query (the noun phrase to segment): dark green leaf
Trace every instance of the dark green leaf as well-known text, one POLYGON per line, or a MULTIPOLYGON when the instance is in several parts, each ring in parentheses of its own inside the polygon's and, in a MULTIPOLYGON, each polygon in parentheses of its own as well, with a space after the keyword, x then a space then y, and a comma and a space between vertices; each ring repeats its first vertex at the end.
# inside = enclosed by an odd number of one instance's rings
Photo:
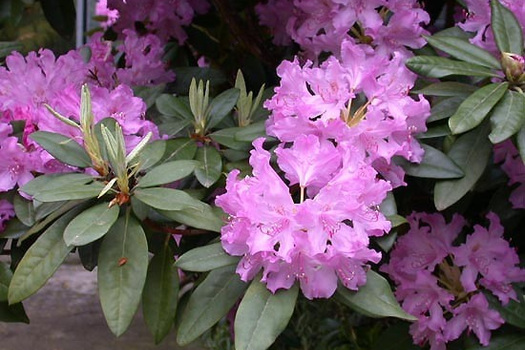
POLYGON ((490 84, 478 90, 468 97, 459 107, 454 115, 449 118, 449 127, 453 134, 463 133, 472 129, 479 125, 503 96, 508 87, 508 83, 500 83, 496 84, 490 84))
POLYGON ((131 205, 133 212, 138 219, 142 221, 146 219, 148 217, 150 210, 150 206, 144 203, 139 200, 134 196, 132 196, 131 199, 131 205))
POLYGON ((393 325, 388 326, 388 328, 378 336, 372 345, 372 350, 420 350, 421 348, 413 344, 413 340, 409 332, 409 325, 406 323, 398 323, 393 325))
POLYGON ((421 144, 425 152, 422 160, 419 164, 411 163, 403 158, 396 158, 396 163, 400 164, 408 175, 417 177, 441 179, 459 178, 464 176, 463 170, 448 157, 440 151, 432 147, 425 144, 421 144))
POLYGON ((461 75, 481 77, 497 77, 498 75, 490 69, 482 66, 441 57, 427 56, 418 56, 408 59, 406 62, 407 67, 411 70, 421 75, 433 78, 439 78, 452 75, 461 75))
POLYGON ((78 211, 74 210, 64 215, 50 226, 36 241, 27 251, 15 270, 9 289, 8 295, 9 303, 12 304, 17 303, 29 297, 41 288, 54 273, 71 251, 73 247, 66 245, 62 237, 65 228, 78 211))
POLYGON ((183 119, 189 122, 191 122, 194 118, 190 108, 189 103, 186 99, 167 94, 163 94, 158 97, 155 104, 159 112, 164 115, 168 116, 172 116, 183 119))
POLYGON ((254 123, 240 129, 235 135, 235 140, 242 142, 251 142, 257 138, 266 136, 266 132, 265 121, 262 121, 254 123))
POLYGON ((182 159, 190 160, 194 158, 197 148, 195 141, 191 139, 187 138, 178 138, 176 139, 168 140, 166 143, 166 151, 163 159, 164 161, 175 160, 184 160, 182 159))
POLYGON ((435 104, 431 108, 431 116, 427 119, 427 123, 429 123, 440 120, 448 118, 454 114, 465 99, 462 95, 461 97, 455 97, 447 98, 435 104))
POLYGON ((109 327, 116 336, 123 334, 129 326, 139 305, 146 278, 148 261, 148 248, 145 234, 139 222, 129 215, 119 218, 104 238, 99 254, 98 265, 98 286, 100 300, 105 317, 109 327))
POLYGON ((375 241, 383 251, 388 252, 391 250, 395 242, 398 235, 397 230, 391 230, 389 233, 380 237, 375 238, 375 241))
POLYGON ((214 147, 210 146, 204 146, 197 149, 197 151, 195 159, 199 161, 200 165, 195 169, 195 175, 197 179, 204 187, 208 188, 218 181, 221 175, 222 167, 222 161, 221 157, 219 153, 214 147))
POLYGON ((211 102, 209 106, 209 119, 207 123, 207 129, 211 129, 220 123, 233 109, 239 97, 239 89, 235 88, 231 88, 223 92, 214 98, 211 102))
POLYGON ((23 48, 23 44, 19 42, 15 41, 8 42, 6 41, 2 41, 4 42, 0 42, 0 59, 1 59, 9 55, 14 51, 21 51, 23 48))
POLYGON ((109 203, 104 202, 94 206, 84 211, 72 220, 66 228, 63 235, 63 239, 68 246, 80 246, 88 244, 98 239, 106 234, 110 229, 117 219, 119 214, 119 207, 116 205, 109 207, 109 203))
POLYGON ((0 302, 6 302, 8 299, 8 291, 9 287, 13 274, 13 273, 9 267, 5 262, 0 262, 0 302))
POLYGON ((516 140, 517 138, 517 143, 521 158, 524 163, 525 163, 525 123, 521 128, 517 135, 516 140))
POLYGON ((236 314, 234 327, 235 329, 235 346, 237 350, 266 350, 271 346, 279 335, 286 327, 294 311, 299 289, 296 284, 287 290, 279 290, 274 294, 267 289, 265 284, 257 280, 253 280, 248 289, 240 304, 236 314))
POLYGON ((195 199, 183 191, 169 188, 142 188, 135 190, 134 195, 137 199, 154 208, 162 210, 175 211, 186 209, 197 210, 201 210, 203 203, 195 199))
POLYGON ((197 338, 221 319, 233 306, 244 292, 247 286, 239 277, 235 272, 235 266, 229 266, 211 271, 205 279, 195 290, 192 294, 184 310, 177 333, 177 342, 181 345, 187 345, 197 338))
POLYGON ((487 137, 489 128, 487 123, 473 130, 457 139, 451 148, 447 155, 462 169, 465 175, 462 179, 442 181, 435 184, 434 193, 434 201, 435 205, 438 210, 444 210, 462 198, 467 192, 471 190, 482 174, 490 157, 492 146, 487 137))
POLYGON ((48 202, 65 201, 86 199, 93 198, 97 197, 104 187, 102 183, 98 182, 94 182, 90 184, 80 185, 69 184, 61 188, 51 189, 47 188, 44 190, 34 194, 34 198, 41 202, 48 202))
POLYGON ((243 128, 237 127, 227 128, 219 130, 210 134, 209 137, 214 141, 229 148, 239 150, 251 150, 251 143, 249 142, 236 140, 235 136, 238 131, 243 130, 243 128))
POLYGON ((519 132, 525 121, 525 96, 515 91, 506 91, 504 96, 494 108, 490 116, 490 121, 493 129, 489 135, 489 138, 493 144, 499 143, 507 139, 518 132, 519 132))
POLYGON ((211 87, 219 85, 224 83, 227 81, 225 76, 220 70, 212 68, 188 67, 178 67, 174 69, 177 78, 173 86, 175 92, 180 95, 188 95, 189 87, 193 78, 197 81, 201 80, 205 81, 209 80, 211 87))
POLYGON ((151 187, 169 183, 179 180, 189 175, 194 171, 195 167, 198 163, 196 161, 186 160, 178 160, 164 163, 151 169, 145 176, 140 179, 137 185, 139 187, 151 187))
POLYGON ((73 38, 75 31, 75 21, 76 19, 75 4, 73 0, 40 0, 41 6, 45 16, 51 26, 62 36, 66 38, 73 38))
POLYGON ((427 37, 425 36, 426 41, 435 48, 447 53, 453 57, 460 60, 498 70, 501 69, 500 61, 487 51, 470 43, 468 40, 450 36, 437 36, 427 37))
POLYGON ((195 248, 187 252, 177 259, 176 266, 184 270, 189 271, 204 272, 231 265, 236 265, 239 261, 239 257, 235 257, 227 254, 222 247, 221 243, 216 243, 205 246, 195 248))
POLYGON ((77 248, 78 254, 80 259, 83 266, 86 270, 91 271, 97 266, 99 253, 102 240, 98 240, 91 243, 77 248))
POLYGON ((147 144, 139 154, 140 164, 140 169, 143 170, 150 168, 156 164, 163 158, 166 148, 166 140, 157 140, 147 144))
POLYGON ((396 215, 387 216, 388 221, 390 221, 393 229, 394 228, 397 227, 403 224, 407 223, 407 221, 403 216, 399 215, 396 214, 396 215))
POLYGON ((142 297, 143 312, 146 325, 154 337, 156 344, 160 343, 165 336, 169 333, 173 324, 177 308, 179 287, 178 269, 174 265, 174 257, 167 245, 164 249, 153 257, 149 265, 147 276, 142 297))
POLYGON ((191 121, 187 120, 178 120, 174 121, 171 121, 159 124, 159 130, 160 134, 170 136, 168 137, 173 137, 177 135, 186 128, 191 125, 191 121))
POLYGON ((148 86, 134 86, 133 91, 135 96, 141 98, 146 104, 148 109, 154 105, 157 99, 161 95, 165 88, 167 84, 158 84, 160 85, 148 86))
POLYGON ((176 211, 160 211, 161 214, 175 221, 186 225, 192 227, 216 232, 220 232, 224 222, 212 207, 204 203, 202 203, 198 210, 192 209, 187 209, 176 211))
POLYGON ((24 225, 28 226, 32 226, 35 222, 35 212, 32 201, 27 200, 18 194, 16 194, 13 199, 13 204, 16 216, 24 225))
POLYGON ((441 137, 451 135, 451 132, 449 128, 447 122, 447 124, 430 127, 428 129, 425 133, 417 135, 418 139, 425 139, 441 137))
POLYGON ((10 323, 15 322, 19 322, 29 324, 29 319, 26 314, 23 306, 20 302, 12 305, 10 305, 6 302, 0 302, 0 322, 8 322, 10 323))
POLYGON ((455 97, 458 96, 463 97, 467 97, 477 89, 475 86, 467 84, 456 82, 439 82, 427 86, 421 89, 411 92, 417 94, 422 94, 430 96, 455 97))
POLYGON ((521 56, 523 52, 523 37, 522 28, 519 22, 511 11, 505 7, 497 0, 491 0, 491 11, 492 15, 491 20, 491 26, 496 44, 500 52, 513 53, 521 56))
POLYGON ((367 281, 365 285, 360 287, 358 291, 354 292, 349 290, 343 286, 339 286, 336 293, 338 300, 355 310, 367 316, 374 317, 395 317, 411 321, 417 320, 417 318, 405 312, 399 305, 394 296, 386 279, 372 270, 367 271, 367 281))
POLYGON ((54 157, 64 163, 74 166, 84 168, 91 167, 92 163, 90 158, 86 151, 74 140, 60 134, 44 131, 37 131, 28 136, 35 141, 54 157))
POLYGON ((20 190, 25 193, 29 195, 33 196, 37 193, 43 191, 48 191, 62 188, 66 186, 71 185, 75 187, 86 184, 93 181, 95 179, 91 176, 86 174, 74 173, 68 173, 66 174, 48 174, 39 176, 22 186, 20 190))
POLYGON ((28 231, 30 227, 26 226, 22 223, 15 217, 8 221, 4 229, 0 234, 0 238, 5 239, 17 239, 24 235, 28 231))
POLYGON ((61 201, 63 202, 59 202, 39 203, 35 208, 35 220, 39 221, 63 207, 65 203, 68 203, 65 201, 61 201))
POLYGON ((522 332, 522 334, 510 334, 492 337, 488 346, 476 345, 467 349, 468 350, 523 350, 525 347, 525 336, 522 332))

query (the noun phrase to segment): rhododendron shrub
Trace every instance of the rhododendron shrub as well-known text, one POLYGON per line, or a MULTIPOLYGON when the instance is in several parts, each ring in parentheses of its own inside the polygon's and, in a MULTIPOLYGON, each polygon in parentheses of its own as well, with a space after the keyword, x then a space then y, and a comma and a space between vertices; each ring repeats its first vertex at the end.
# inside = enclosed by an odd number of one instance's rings
MULTIPOLYGON (((110 330, 118 337, 126 331, 140 304, 146 324, 157 344, 175 328, 177 341, 182 347, 197 340, 210 349, 389 349, 492 349, 524 347, 525 310, 523 256, 525 147, 525 75, 522 2, 517 0, 442 1, 390 0, 288 0, 234 1, 212 0, 100 0, 93 4, 98 27, 86 34, 85 46, 60 52, 24 43, 25 50, 1 29, 25 23, 10 13, 0 24, 0 242, 3 255, 11 255, 11 266, 1 262, 0 282, 4 287, 0 316, 27 322, 21 303, 40 289, 70 254, 77 254, 87 271, 96 268, 101 306, 110 330)), ((43 12, 53 28, 62 28, 47 6, 20 0, 9 0, 28 9, 18 16, 43 12)))

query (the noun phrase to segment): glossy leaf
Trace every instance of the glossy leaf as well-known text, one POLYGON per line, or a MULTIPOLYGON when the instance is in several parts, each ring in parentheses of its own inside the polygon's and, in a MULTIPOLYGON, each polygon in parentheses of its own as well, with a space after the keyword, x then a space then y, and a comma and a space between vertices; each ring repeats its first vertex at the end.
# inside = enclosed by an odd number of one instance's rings
POLYGON ((417 320, 417 318, 405 312, 398 303, 393 294, 389 284, 386 279, 372 270, 367 271, 367 281, 365 285, 360 287, 357 292, 351 291, 343 286, 339 286, 336 292, 337 299, 346 305, 363 314, 370 317, 394 317, 411 321, 417 320))
POLYGON ((492 128, 489 138, 493 144, 499 143, 509 138, 513 135, 519 132, 525 121, 525 96, 515 91, 507 91, 503 97, 495 107, 491 113, 490 120, 492 128))
POLYGON ((163 123, 159 125, 159 130, 161 134, 164 134, 170 137, 172 137, 176 136, 180 133, 191 125, 191 121, 187 120, 178 120, 174 121, 171 121, 163 123))
POLYGON ((210 134, 209 137, 214 141, 229 148, 239 150, 251 150, 251 143, 244 141, 240 141, 236 140, 236 133, 244 128, 236 127, 232 128, 227 128, 219 130, 210 134))
POLYGON ((286 327, 294 311, 299 289, 296 284, 287 290, 279 290, 274 294, 267 289, 265 284, 255 279, 251 283, 237 310, 234 327, 235 339, 235 346, 237 350, 264 350, 268 349, 279 335, 286 327))
POLYGON ((525 329, 525 303, 512 300, 511 299, 507 305, 502 305, 500 301, 495 297, 488 293, 484 294, 489 302, 490 307, 498 312, 505 322, 522 329, 525 329))
POLYGON ((525 334, 521 333, 522 334, 509 334, 497 336, 492 337, 488 346, 476 345, 467 349, 468 350, 523 350, 525 347, 525 334))
POLYGON ((449 118, 449 127, 453 134, 459 134, 470 130, 479 125, 503 96, 507 90, 508 86, 508 83, 500 83, 496 84, 490 84, 476 91, 461 104, 454 115, 449 118))
POLYGON ((86 151, 74 140, 60 134, 44 131, 37 131, 32 133, 29 137, 35 141, 58 160, 70 165, 83 168, 91 167, 92 163, 90 158, 86 151))
POLYGON ((455 82, 437 82, 429 85, 423 88, 418 90, 412 91, 412 93, 417 94, 423 94, 429 96, 456 97, 456 96, 467 97, 477 89, 475 86, 463 83, 455 82))
POLYGON ((174 189, 156 187, 158 188, 142 188, 135 190, 134 195, 135 197, 144 203, 154 208, 162 210, 175 211, 186 209, 200 210, 201 206, 201 202, 195 199, 183 191, 174 189))
POLYGON ((4 302, 8 300, 8 291, 9 287, 13 274, 13 273, 9 267, 5 262, 0 262, 0 302, 4 302))
POLYGON ((445 179, 458 178, 464 176, 463 170, 448 157, 440 151, 432 147, 425 144, 421 145, 425 152, 423 158, 419 164, 415 163, 411 163, 402 158, 397 158, 396 163, 400 164, 408 175, 425 178, 445 179))
POLYGON ((63 239, 63 233, 65 228, 78 211, 74 210, 69 212, 53 223, 30 247, 18 265, 15 271, 9 288, 8 299, 10 304, 15 304, 27 298, 32 295, 42 287, 58 268, 69 254, 73 247, 66 245, 63 239))
POLYGON ((522 28, 519 22, 511 11, 505 7, 497 0, 491 0, 491 28, 494 35, 494 39, 500 52, 512 53, 522 55, 523 51, 523 37, 522 28))
POLYGON ((140 169, 143 170, 150 168, 156 164, 163 158, 166 148, 166 140, 157 140, 147 144, 138 156, 140 160, 140 169))
POLYGON ((240 91, 236 88, 232 88, 223 92, 214 98, 211 102, 209 106, 209 119, 207 124, 207 128, 210 129, 214 127, 220 123, 233 109, 238 100, 240 91))
POLYGON ((439 211, 447 208, 462 198, 467 192, 471 190, 482 174, 490 157, 492 146, 488 139, 488 125, 482 125, 457 139, 451 148, 447 155, 462 169, 465 175, 462 179, 441 181, 436 184, 434 190, 434 204, 439 211))
POLYGON ((444 125, 439 125, 433 126, 428 128, 426 132, 418 135, 418 139, 427 139, 441 137, 451 135, 451 132, 447 124, 444 125))
POLYGON ((216 243, 205 246, 195 248, 185 253, 177 259, 176 266, 184 270, 189 271, 204 272, 231 265, 236 265, 239 261, 239 257, 232 256, 226 253, 222 247, 221 243, 216 243))
POLYGON ((75 186, 72 184, 70 184, 61 188, 53 189, 49 189, 47 188, 44 190, 35 194, 34 198, 42 202, 47 202, 66 201, 86 199, 93 198, 97 197, 99 193, 103 190, 104 186, 101 182, 94 182, 90 184, 80 185, 75 186))
POLYGON ((160 211, 161 214, 179 223, 192 227, 216 232, 220 232, 224 222, 212 207, 204 203, 202 203, 198 210, 192 209, 186 209, 175 211, 160 211))
POLYGON ((19 322, 29 324, 29 319, 27 316, 23 306, 21 303, 18 303, 10 305, 6 302, 0 302, 0 322, 9 322, 7 323, 19 322))
POLYGON ((479 65, 457 61, 443 57, 429 56, 417 56, 409 59, 406 62, 407 67, 414 72, 427 77, 434 78, 440 78, 452 75, 460 75, 480 77, 497 77, 496 73, 490 69, 479 65))
POLYGON ((22 186, 21 191, 29 195, 33 196, 37 193, 43 191, 48 191, 56 189, 60 189, 70 185, 73 187, 75 187, 86 184, 93 181, 95 179, 91 176, 86 174, 76 173, 67 173, 65 174, 48 174, 39 176, 22 186))
POLYGON ((63 237, 66 244, 73 246, 82 246, 90 243, 105 235, 117 220, 120 211, 118 206, 116 205, 109 207, 107 201, 94 206, 84 211, 74 218, 65 229, 63 237))
POLYGON ((197 179, 203 186, 207 188, 213 185, 220 178, 222 169, 222 161, 221 157, 219 153, 214 147, 210 146, 204 146, 197 149, 197 151, 195 159, 201 163, 196 167, 195 171, 195 175, 197 179))
POLYGON ((189 175, 194 171, 195 167, 198 163, 196 161, 184 160, 180 160, 178 161, 173 161, 162 164, 153 168, 144 176, 140 179, 137 185, 139 187, 151 187, 169 183, 179 180, 189 175))
POLYGON ((448 118, 456 113, 457 109, 466 99, 462 96, 458 96, 447 98, 439 102, 434 104, 431 108, 431 115, 427 120, 427 124, 432 122, 437 121, 448 118))
POLYGON ((13 199, 13 204, 16 216, 24 225, 28 226, 32 226, 35 222, 35 212, 32 201, 27 200, 18 194, 16 194, 13 199))
POLYGON ((129 326, 139 305, 146 278, 148 261, 148 248, 145 234, 139 222, 131 216, 127 215, 119 218, 104 238, 100 249, 98 261, 98 289, 103 312, 109 327, 116 336, 123 334, 129 326))
POLYGON ((452 56, 453 57, 462 61, 471 63, 498 70, 501 66, 499 60, 487 51, 475 45, 471 44, 468 40, 450 36, 438 36, 426 37, 425 38, 430 45, 452 56))
POLYGON ((149 264, 147 276, 142 297, 142 304, 145 323, 154 337, 156 344, 160 343, 169 332, 173 325, 178 303, 179 281, 178 269, 174 265, 174 259, 170 249, 166 247, 153 257, 149 264))
POLYGON ((171 95, 167 94, 163 94, 157 98, 155 103, 158 111, 162 114, 168 116, 173 116, 189 121, 193 121, 193 116, 190 109, 189 103, 185 99, 171 95))
POLYGON ((247 286, 239 277, 235 272, 235 266, 229 266, 211 271, 205 279, 195 290, 191 295, 187 305, 184 310, 181 318, 181 322, 177 331, 177 343, 184 346, 192 342, 226 315, 244 292, 247 286))
POLYGON ((251 142, 257 138, 266 136, 266 132, 265 121, 261 121, 259 122, 253 123, 247 126, 242 128, 237 132, 235 134, 235 140, 243 142, 251 142))
POLYGON ((194 158, 197 148, 195 141, 191 139, 187 138, 179 138, 175 139, 169 140, 166 143, 166 151, 162 161, 179 160, 190 160, 194 158))

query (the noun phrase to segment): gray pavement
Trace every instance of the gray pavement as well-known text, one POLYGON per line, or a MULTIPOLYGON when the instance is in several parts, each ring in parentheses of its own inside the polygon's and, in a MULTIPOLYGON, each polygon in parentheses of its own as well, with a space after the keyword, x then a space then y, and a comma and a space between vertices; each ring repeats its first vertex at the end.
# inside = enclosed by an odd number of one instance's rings
POLYGON ((111 333, 106 324, 97 295, 96 272, 90 272, 83 269, 76 260, 71 260, 61 266, 57 272, 40 291, 25 301, 24 305, 31 322, 30 324, 20 324, 0 323, 0 350, 154 350, 176 350, 180 349, 189 350, 198 350, 202 348, 189 346, 182 348, 176 345, 175 336, 173 332, 160 344, 156 346, 144 323, 140 309, 127 332, 118 339, 111 333))

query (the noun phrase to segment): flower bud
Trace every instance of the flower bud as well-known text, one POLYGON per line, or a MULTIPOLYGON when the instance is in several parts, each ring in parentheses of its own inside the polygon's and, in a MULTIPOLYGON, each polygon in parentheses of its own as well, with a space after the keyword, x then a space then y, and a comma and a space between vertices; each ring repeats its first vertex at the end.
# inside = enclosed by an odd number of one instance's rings
POLYGON ((503 52, 501 58, 502 67, 505 74, 508 80, 512 82, 517 82, 524 73, 525 65, 525 59, 521 56, 516 54, 503 52))

